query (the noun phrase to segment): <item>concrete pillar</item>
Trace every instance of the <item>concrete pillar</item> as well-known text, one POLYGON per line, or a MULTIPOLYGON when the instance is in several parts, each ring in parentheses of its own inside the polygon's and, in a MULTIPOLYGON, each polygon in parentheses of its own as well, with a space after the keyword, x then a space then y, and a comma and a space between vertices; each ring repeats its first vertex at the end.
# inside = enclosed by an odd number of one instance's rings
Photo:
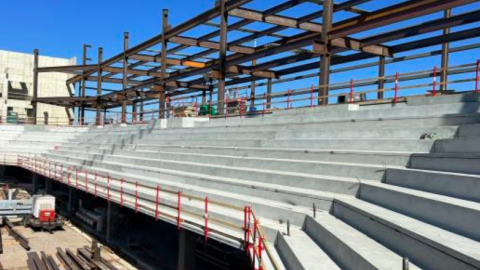
POLYGON ((69 191, 68 210, 68 215, 71 216, 75 210, 76 211, 78 208, 78 195, 76 189, 72 187, 69 187, 69 191))
POLYGON ((32 173, 32 190, 33 194, 37 194, 39 187, 39 175, 35 173, 32 173))
POLYGON ((45 190, 46 194, 50 194, 51 196, 53 189, 53 180, 49 178, 45 178, 45 190))
POLYGON ((106 221, 106 240, 109 241, 116 231, 118 220, 120 208, 118 204, 109 201, 107 206, 106 221))
POLYGON ((177 270, 195 270, 195 264, 196 242, 197 237, 192 233, 184 229, 181 229, 179 236, 178 262, 177 270))

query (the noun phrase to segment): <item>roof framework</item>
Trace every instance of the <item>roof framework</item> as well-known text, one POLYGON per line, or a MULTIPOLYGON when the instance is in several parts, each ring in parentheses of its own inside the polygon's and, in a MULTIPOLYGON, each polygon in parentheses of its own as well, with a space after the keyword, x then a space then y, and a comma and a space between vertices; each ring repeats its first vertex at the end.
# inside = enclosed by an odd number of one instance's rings
POLYGON ((63 72, 75 74, 66 84, 70 86, 80 85, 80 95, 67 97, 47 97, 37 98, 33 101, 68 107, 79 107, 83 117, 85 108, 95 108, 99 109, 122 107, 122 112, 126 112, 126 105, 157 99, 160 112, 165 109, 168 98, 188 94, 197 93, 204 96, 216 88, 216 101, 219 113, 223 113, 225 87, 251 83, 254 91, 255 83, 265 79, 271 88, 272 81, 288 75, 311 70, 319 71, 318 104, 326 104, 327 99, 323 98, 327 93, 331 66, 373 58, 379 59, 380 64, 399 53, 480 36, 480 30, 476 28, 449 33, 447 29, 480 21, 480 9, 452 16, 450 14, 451 9, 473 3, 479 0, 408 0, 371 11, 356 7, 372 0, 347 0, 337 4, 330 0, 293 0, 275 1, 275 5, 265 10, 254 10, 244 6, 260 0, 218 0, 215 7, 175 27, 171 27, 168 22, 168 10, 163 11, 163 33, 130 48, 128 32, 124 37, 124 51, 108 59, 103 60, 103 52, 99 51, 98 64, 87 64, 86 47, 82 66, 36 67, 35 77, 44 72, 63 72), (443 18, 430 20, 382 33, 375 33, 375 29, 439 12, 446 12, 443 18), (310 14, 297 18, 283 15, 286 11, 307 3, 319 7, 310 14), (214 31, 198 37, 190 37, 186 33, 199 26, 214 27, 214 31), (445 34, 413 41, 402 42, 403 39, 418 36, 443 29, 445 34), (121 91, 105 91, 104 84, 120 84, 121 91), (248 44, 265 37, 269 41, 254 47, 248 44), (96 96, 86 96, 86 88, 97 89, 96 96), (295 29, 297 34, 287 35, 281 33, 288 29, 295 29), (338 20, 337 14, 348 13, 350 18, 338 20), (241 33, 242 37, 230 40, 231 33, 241 33), (364 38, 353 37, 366 32, 374 34, 364 38), (258 23, 267 26, 259 30, 254 28, 258 23), (87 87, 87 82, 96 82, 96 87, 87 87), (195 48, 196 53, 187 53, 191 48, 195 48))

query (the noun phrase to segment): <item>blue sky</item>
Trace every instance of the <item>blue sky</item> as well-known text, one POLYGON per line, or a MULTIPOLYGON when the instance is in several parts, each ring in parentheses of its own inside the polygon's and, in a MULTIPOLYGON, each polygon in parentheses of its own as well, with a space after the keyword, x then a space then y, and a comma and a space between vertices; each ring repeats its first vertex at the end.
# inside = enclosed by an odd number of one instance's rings
MULTIPOLYGON (((41 54, 50 56, 80 59, 82 51, 82 44, 86 43, 94 46, 91 57, 96 60, 96 49, 99 45, 104 47, 104 54, 106 58, 121 52, 123 31, 130 32, 131 47, 161 32, 161 17, 162 9, 166 8, 170 10, 170 22, 174 26, 214 6, 214 0, 184 0, 180 1, 152 0, 129 1, 125 0, 87 0, 77 1, 55 0, 30 1, 26 0, 3 0, 2 5, 2 14, 0 18, 0 30, 2 34, 0 49, 30 53, 36 48, 40 49, 41 54)), ((408 72, 431 69, 436 65, 440 66, 440 56, 431 58, 393 64, 387 66, 387 74, 391 75, 397 72, 408 72)), ((351 79, 357 80, 376 76, 376 68, 368 68, 353 72, 345 72, 332 75, 332 82, 343 82, 351 79)), ((480 50, 475 50, 467 52, 452 54, 451 65, 457 65, 471 63, 480 57, 480 50)), ((402 27, 408 24, 421 22, 425 18, 431 19, 442 17, 441 13, 425 16, 425 17, 380 28, 372 32, 362 33, 354 36, 360 38, 380 32, 402 27)), ((287 16, 298 17, 322 9, 314 4, 309 3, 282 13, 287 16)), ((282 84, 276 87, 277 91, 289 88, 299 88, 318 83, 318 79, 314 78, 298 82, 282 84)), ((389 3, 399 3, 405 0, 386 1, 374 0, 359 7, 370 11, 383 7, 389 3)), ((264 10, 280 2, 272 0, 257 0, 245 7, 264 10)), ((188 32, 184 35, 195 37, 213 31, 212 27, 203 26, 188 32)), ((480 3, 475 3, 463 8, 455 9, 454 14, 480 9, 480 3)), ((480 42, 479 37, 466 42, 456 42, 453 47, 474 42, 480 42)), ((335 17, 336 21, 348 18, 351 14, 345 12, 335 17)), ((260 23, 250 25, 258 29, 266 29, 268 25, 260 23)), ((288 35, 296 34, 298 30, 288 30, 281 33, 288 35)), ((245 35, 237 33, 228 36, 231 40, 245 35)), ((441 48, 437 46, 417 51, 422 52, 441 48)), ((270 42, 267 37, 263 40, 258 40, 259 45, 270 42)), ((437 35, 441 32, 436 32, 419 37, 428 37, 437 35)), ((471 84, 466 84, 458 89, 465 89, 472 88, 471 84)), ((480 27, 480 24, 472 24, 466 28, 474 26, 480 27)), ((231 22, 239 20, 232 17, 231 22)), ((345 0, 337 0, 337 4, 345 0)), ((199 49, 191 49, 191 53, 199 49)), ((253 43, 244 45, 253 46, 253 43)), ((403 39, 400 43, 408 41, 403 39)))

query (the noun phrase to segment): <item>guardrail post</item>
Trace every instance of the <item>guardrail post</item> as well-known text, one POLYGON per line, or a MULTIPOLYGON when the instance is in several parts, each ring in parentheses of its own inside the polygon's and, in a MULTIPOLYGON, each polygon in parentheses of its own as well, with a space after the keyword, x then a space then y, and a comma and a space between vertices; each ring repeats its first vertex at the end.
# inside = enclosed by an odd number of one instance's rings
POLYGON ((314 98, 314 87, 312 84, 310 94, 310 108, 313 108, 314 106, 313 102, 314 98))
POLYGON ((120 181, 120 207, 124 208, 123 207, 123 186, 124 180, 123 177, 120 181))
POLYGON ((246 206, 245 205, 244 212, 244 233, 245 251, 248 253, 250 237, 250 230, 251 216, 250 207, 246 206))
POLYGON ((395 83, 394 100, 394 104, 396 104, 398 100, 398 96, 399 84, 399 73, 397 72, 395 76, 395 83))
MULTIPOLYGON (((63 170, 64 172, 63 168, 63 164, 61 164, 61 170, 60 168, 61 172, 60 180, 63 184, 64 180, 63 170)), ((36 161, 35 159, 35 163, 36 165, 36 161)))
POLYGON ((79 174, 78 168, 75 168, 76 174, 76 187, 77 191, 79 187, 78 176, 78 172, 79 174))
POLYGON ((204 230, 205 238, 205 242, 208 242, 208 233, 209 229, 208 228, 208 196, 206 196, 205 199, 205 217, 204 215, 205 221, 205 226, 204 230))
POLYGON ((289 88, 287 91, 287 109, 290 109, 290 95, 291 93, 289 88))
POLYGON ((261 236, 259 236, 258 254, 259 262, 259 270, 263 270, 262 261, 263 244, 263 237, 261 236))
POLYGON ((156 201, 155 216, 155 221, 158 221, 158 218, 160 213, 159 212, 160 196, 160 186, 157 185, 156 197, 156 201))
POLYGON ((182 196, 180 190, 178 193, 177 211, 178 209, 177 218, 177 229, 180 230, 181 226, 181 197, 182 196))
POLYGON ((70 188, 71 184, 71 171, 70 173, 71 168, 70 165, 67 171, 67 177, 68 185, 70 188))
POLYGON ((88 172, 86 169, 85 174, 85 192, 89 193, 88 192, 89 188, 88 187, 89 182, 88 177, 88 172))
POLYGON ((354 103, 354 99, 353 101, 354 97, 353 98, 354 91, 354 83, 353 79, 351 79, 350 84, 350 104, 353 104, 354 103))
POLYGON ((478 61, 477 59, 476 65, 476 69, 475 86, 475 93, 479 93, 480 90, 479 89, 480 73, 479 75, 480 65, 480 58, 478 61))
POLYGON ((435 65, 433 72, 433 77, 432 92, 432 96, 436 96, 436 91, 437 79, 437 75, 438 69, 435 65))
POLYGON ((94 196, 96 199, 97 195, 97 178, 98 174, 99 173, 95 172, 94 183, 94 196))
POLYGON ((109 174, 107 177, 107 199, 109 203, 110 201, 110 179, 111 181, 109 174))

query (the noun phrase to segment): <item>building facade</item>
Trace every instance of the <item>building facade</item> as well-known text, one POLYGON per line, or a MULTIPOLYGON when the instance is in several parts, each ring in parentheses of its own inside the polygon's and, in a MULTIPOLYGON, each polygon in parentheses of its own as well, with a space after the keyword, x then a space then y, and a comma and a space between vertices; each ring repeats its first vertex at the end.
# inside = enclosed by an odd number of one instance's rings
MULTIPOLYGON (((27 124, 33 122, 33 108, 31 102, 33 95, 33 80, 34 74, 33 70, 34 58, 33 54, 20 53, 0 50, 0 114, 1 122, 27 124)), ((43 73, 39 75, 38 93, 38 97, 69 96, 69 91, 66 84, 66 80, 70 78, 71 75, 63 73, 43 73)), ((61 124, 68 123, 68 113, 66 109, 62 107, 39 103, 37 111, 37 121, 39 124, 47 122, 50 124, 61 124)), ((39 67, 52 66, 75 65, 76 59, 74 58, 70 59, 41 56, 39 57, 39 67)))

